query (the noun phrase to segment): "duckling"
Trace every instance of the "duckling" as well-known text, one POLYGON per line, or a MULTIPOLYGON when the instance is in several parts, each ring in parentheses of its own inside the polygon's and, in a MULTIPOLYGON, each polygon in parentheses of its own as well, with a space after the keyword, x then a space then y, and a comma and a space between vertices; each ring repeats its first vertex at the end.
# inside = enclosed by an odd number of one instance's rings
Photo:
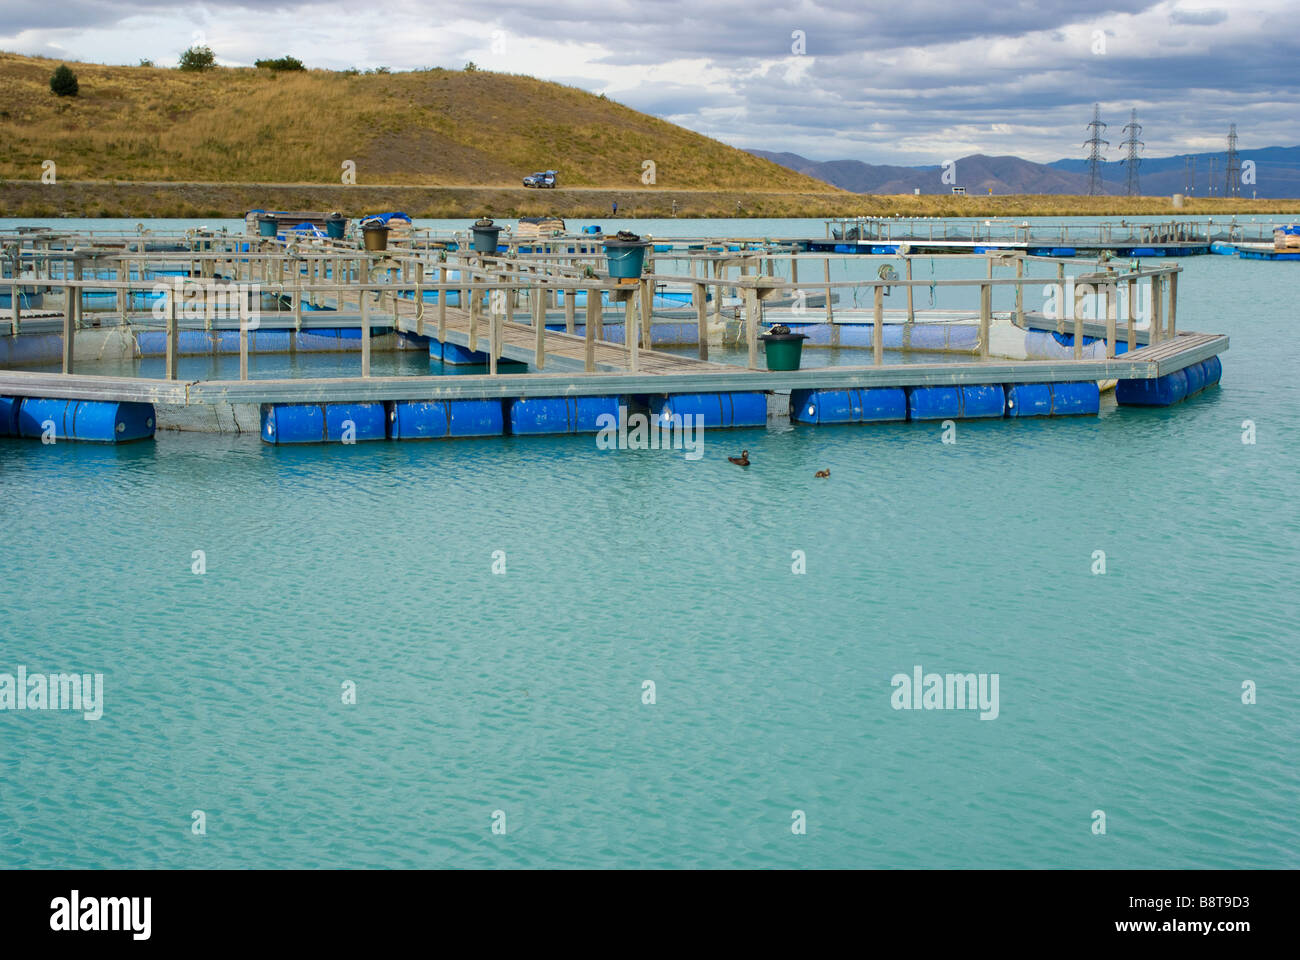
POLYGON ((816 472, 814 476, 817 478, 830 478, 830 473, 829 469, 823 469, 816 472))
POLYGON ((748 467, 750 463, 747 450, 742 450, 742 454, 738 457, 732 456, 728 457, 729 462, 742 467, 748 467))

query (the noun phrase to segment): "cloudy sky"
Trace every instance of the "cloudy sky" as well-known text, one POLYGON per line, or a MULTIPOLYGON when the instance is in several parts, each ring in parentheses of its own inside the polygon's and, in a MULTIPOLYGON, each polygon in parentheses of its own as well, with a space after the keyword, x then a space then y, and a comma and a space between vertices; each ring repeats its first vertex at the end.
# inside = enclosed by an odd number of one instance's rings
POLYGON ((1115 154, 1130 109, 1137 108, 1149 156, 1221 149, 1228 122, 1237 122, 1243 148, 1300 144, 1300 0, 1038 0, 890 0, 790 0, 499 0, 492 2, 245 0, 224 4, 167 0, 0 0, 0 50, 72 60, 134 64, 144 57, 169 66, 191 42, 207 43, 225 65, 248 65, 258 58, 292 53, 314 68, 459 68, 471 59, 482 68, 529 74, 582 87, 741 147, 795 152, 819 160, 851 158, 878 163, 933 164, 968 153, 1014 154, 1041 161, 1081 155, 1093 101, 1100 101, 1115 154))

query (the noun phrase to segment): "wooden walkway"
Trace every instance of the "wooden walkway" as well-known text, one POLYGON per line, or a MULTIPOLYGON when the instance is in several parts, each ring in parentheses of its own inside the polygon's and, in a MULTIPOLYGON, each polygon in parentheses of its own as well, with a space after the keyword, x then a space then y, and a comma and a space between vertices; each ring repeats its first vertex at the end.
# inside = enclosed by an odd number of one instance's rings
MULTIPOLYGON (((485 313, 478 316, 477 343, 471 343, 472 318, 468 309, 448 305, 445 309, 445 341, 476 351, 488 352, 491 345, 491 324, 496 318, 500 340, 498 356, 532 365, 542 371, 586 372, 588 343, 585 336, 542 328, 540 338, 537 326, 507 321, 485 313), (544 362, 538 365, 539 346, 544 362)), ((736 371, 735 365, 721 364, 643 347, 635 351, 636 372, 647 374, 680 374, 736 371)), ((593 365, 591 371, 622 372, 634 370, 630 347, 592 337, 593 365)), ((394 311, 398 329, 411 334, 419 333, 419 307, 414 301, 392 297, 373 309, 381 315, 394 311)), ((437 304, 425 302, 422 335, 437 338, 442 315, 437 304)))

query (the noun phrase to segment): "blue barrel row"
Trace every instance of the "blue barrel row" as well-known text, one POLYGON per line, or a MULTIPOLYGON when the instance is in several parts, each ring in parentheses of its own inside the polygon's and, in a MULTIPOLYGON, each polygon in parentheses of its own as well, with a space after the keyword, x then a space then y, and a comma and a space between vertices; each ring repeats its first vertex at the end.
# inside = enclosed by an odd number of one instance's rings
POLYGON ((119 443, 150 438, 155 434, 156 418, 153 405, 146 403, 76 400, 56 398, 38 398, 0 397, 0 437, 48 438, 57 441, 77 440, 94 442, 119 443))
MULTIPOLYGON (((509 435, 547 435, 597 432, 619 422, 620 409, 634 406, 629 397, 597 396, 471 400, 403 401, 309 404, 263 404, 261 408, 261 433, 263 441, 273 444, 323 443, 328 442, 459 438, 509 435)), ((665 423, 690 415, 702 418, 698 422, 706 428, 757 426, 766 425, 766 393, 695 394, 650 397, 644 403, 654 421, 665 423)))
POLYGON ((1222 363, 1216 355, 1205 360, 1169 374, 1156 378, 1118 380, 1116 387, 1116 400, 1120 405, 1143 406, 1167 406, 1175 404, 1221 381, 1222 363))
POLYGON ((1099 412, 1100 394, 1096 381, 1063 383, 869 388, 844 390, 809 389, 791 391, 791 421, 808 424, 823 424, 1076 415, 1095 415, 1099 412))
MULTIPOLYGON (((255 329, 248 332, 249 351, 253 353, 285 353, 293 351, 312 352, 355 351, 360 349, 361 330, 357 327, 345 328, 294 329, 255 329)), ((223 330, 178 330, 177 353, 183 355, 238 354, 240 350, 240 331, 236 329, 223 330)), ((140 355, 146 357, 164 356, 166 349, 166 332, 159 330, 141 331, 136 338, 140 355)), ((372 328, 372 333, 379 335, 388 334, 389 328, 372 328)))

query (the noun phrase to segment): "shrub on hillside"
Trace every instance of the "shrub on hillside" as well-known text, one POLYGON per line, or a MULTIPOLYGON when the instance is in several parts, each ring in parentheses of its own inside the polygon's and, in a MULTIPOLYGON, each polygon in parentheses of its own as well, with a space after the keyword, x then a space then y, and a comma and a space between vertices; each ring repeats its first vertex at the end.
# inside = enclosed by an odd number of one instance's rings
POLYGON ((49 81, 51 90, 60 97, 78 95, 79 85, 75 73, 66 65, 60 65, 53 73, 49 81))
POLYGON ((188 49, 180 55, 179 68, 183 71, 202 71, 210 69, 215 65, 215 55, 209 47, 196 45, 188 49))
POLYGON ((295 71, 304 71, 305 67, 301 60, 287 55, 274 59, 261 59, 255 61, 255 66, 276 72, 295 71))

